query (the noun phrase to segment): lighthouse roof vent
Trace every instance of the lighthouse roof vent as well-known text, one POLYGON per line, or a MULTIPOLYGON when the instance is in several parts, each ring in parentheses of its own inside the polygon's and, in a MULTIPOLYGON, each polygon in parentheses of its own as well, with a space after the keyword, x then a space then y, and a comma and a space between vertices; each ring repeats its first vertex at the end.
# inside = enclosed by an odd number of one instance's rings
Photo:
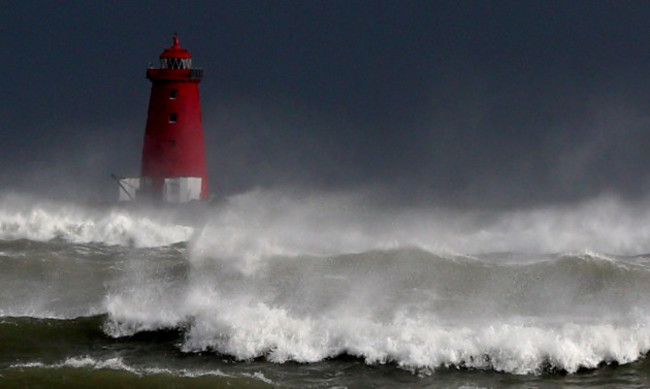
POLYGON ((183 48, 179 45, 179 40, 177 36, 173 36, 173 43, 171 47, 163 51, 160 56, 160 69, 191 69, 191 56, 187 50, 183 48))

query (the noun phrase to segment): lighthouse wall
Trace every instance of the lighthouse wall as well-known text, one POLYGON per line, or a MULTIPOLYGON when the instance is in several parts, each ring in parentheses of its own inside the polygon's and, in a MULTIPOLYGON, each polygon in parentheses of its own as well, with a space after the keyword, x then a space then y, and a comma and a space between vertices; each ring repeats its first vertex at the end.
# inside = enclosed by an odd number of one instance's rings
MULTIPOLYGON (((144 142, 141 177, 151 178, 152 189, 154 193, 162 194, 165 178, 186 177, 202 177, 201 198, 206 198, 208 194, 207 177, 204 141, 198 83, 190 80, 185 81, 157 80, 151 74, 152 86, 144 142)), ((187 72, 187 70, 166 70, 167 73, 172 72, 187 72)))

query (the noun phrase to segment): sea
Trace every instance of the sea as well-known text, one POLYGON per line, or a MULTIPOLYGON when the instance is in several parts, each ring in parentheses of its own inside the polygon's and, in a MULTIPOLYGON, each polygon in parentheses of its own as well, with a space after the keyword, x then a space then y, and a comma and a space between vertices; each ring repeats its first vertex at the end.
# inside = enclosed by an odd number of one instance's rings
POLYGON ((309 193, 257 189, 211 204, 172 206, 76 203, 17 193, 0 193, 0 388, 477 388, 650 388, 650 199, 624 200, 608 195, 569 204, 487 209, 426 206, 391 206, 372 201, 367 193, 309 193))

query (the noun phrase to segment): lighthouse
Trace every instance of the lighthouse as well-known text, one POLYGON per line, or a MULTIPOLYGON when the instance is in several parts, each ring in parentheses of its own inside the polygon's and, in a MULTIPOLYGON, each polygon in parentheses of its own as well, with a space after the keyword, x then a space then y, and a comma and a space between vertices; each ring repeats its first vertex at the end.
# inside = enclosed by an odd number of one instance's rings
POLYGON ((180 46, 178 37, 173 35, 172 46, 164 50, 160 56, 158 68, 149 67, 145 75, 152 83, 143 145, 140 178, 119 178, 120 200, 148 200, 181 203, 208 198, 209 194, 203 129, 198 85, 202 78, 202 69, 192 68, 192 58, 189 52, 180 46))

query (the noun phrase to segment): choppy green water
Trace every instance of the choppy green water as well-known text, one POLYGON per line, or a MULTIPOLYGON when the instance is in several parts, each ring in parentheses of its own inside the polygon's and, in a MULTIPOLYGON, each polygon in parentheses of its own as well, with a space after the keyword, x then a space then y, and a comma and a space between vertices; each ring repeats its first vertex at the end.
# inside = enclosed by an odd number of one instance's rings
POLYGON ((0 321, 0 385, 4 388, 150 388, 154 387, 177 388, 207 388, 224 387, 247 388, 286 387, 329 388, 333 387, 370 388, 410 387, 415 388, 539 388, 552 387, 575 388, 642 388, 650 386, 650 362, 644 359, 625 366, 606 366, 573 374, 547 373, 540 375, 514 375, 473 369, 445 368, 428 375, 415 374, 399 369, 393 364, 367 365, 357 358, 342 357, 311 364, 288 363, 279 365, 259 359, 250 361, 236 361, 229 357, 207 353, 181 353, 177 346, 183 335, 178 331, 161 331, 139 334, 132 337, 115 339, 106 336, 101 329, 106 317, 97 316, 70 320, 19 318, 5 318, 0 321))
POLYGON ((0 388, 150 388, 277 387, 300 388, 650 388, 650 230, 650 216, 621 206, 615 212, 592 215, 593 207, 568 215, 559 213, 492 216, 470 214, 359 216, 336 203, 296 205, 253 195, 199 216, 123 209, 87 209, 72 205, 47 205, 0 198, 0 388), (601 249, 572 251, 571 247, 583 245, 601 249), (439 241, 455 250, 436 248, 439 241), (605 223, 614 214, 616 223, 605 223))
POLYGON ((230 387, 254 388, 277 387, 300 387, 383 386, 402 383, 412 385, 420 383, 421 379, 407 372, 395 371, 394 367, 366 367, 361 360, 351 358, 344 358, 312 364, 289 363, 278 365, 263 360, 237 361, 230 357, 206 353, 181 353, 177 345, 182 339, 181 331, 161 331, 141 333, 131 337, 115 339, 107 336, 101 329, 107 317, 97 316, 70 320, 19 318, 4 318, 0 323, 0 380, 3 388, 42 387, 173 387, 177 388, 230 387))

